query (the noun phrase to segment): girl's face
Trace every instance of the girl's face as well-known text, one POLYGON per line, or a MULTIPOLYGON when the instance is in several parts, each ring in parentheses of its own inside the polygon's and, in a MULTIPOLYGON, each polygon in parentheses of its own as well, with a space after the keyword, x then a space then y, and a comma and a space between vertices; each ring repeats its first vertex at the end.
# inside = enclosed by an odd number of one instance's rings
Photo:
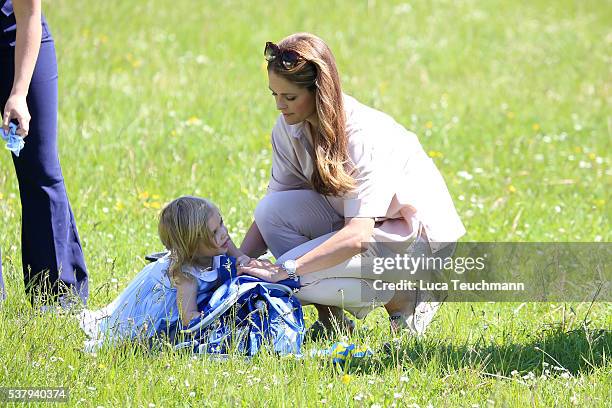
POLYGON ((219 212, 217 211, 208 219, 207 225, 213 236, 213 247, 208 246, 201 242, 198 251, 198 256, 213 256, 226 253, 229 247, 229 235, 227 229, 219 212))
POLYGON ((316 112, 316 105, 314 93, 305 88, 301 88, 270 70, 268 71, 269 83, 269 87, 275 99, 277 108, 282 114, 287 124, 294 125, 306 120, 314 126, 318 125, 318 118, 316 112))

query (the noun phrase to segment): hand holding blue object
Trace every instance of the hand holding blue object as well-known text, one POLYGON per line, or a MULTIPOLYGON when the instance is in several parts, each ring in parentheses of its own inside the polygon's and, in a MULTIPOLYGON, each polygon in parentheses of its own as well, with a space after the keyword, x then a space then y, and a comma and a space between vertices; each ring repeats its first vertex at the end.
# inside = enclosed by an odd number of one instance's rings
POLYGON ((9 129, 6 134, 3 128, 1 133, 2 137, 6 142, 6 149, 12 151, 15 156, 18 157, 25 144, 24 139, 16 133, 17 127, 14 123, 9 123, 9 129))

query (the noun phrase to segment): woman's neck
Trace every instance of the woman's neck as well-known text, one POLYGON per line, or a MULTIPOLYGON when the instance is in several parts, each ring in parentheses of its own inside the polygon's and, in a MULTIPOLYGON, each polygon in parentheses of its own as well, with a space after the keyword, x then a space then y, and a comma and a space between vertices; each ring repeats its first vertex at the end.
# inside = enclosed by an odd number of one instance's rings
POLYGON ((306 126, 309 126, 310 133, 313 134, 317 131, 319 124, 318 115, 317 117, 316 111, 313 115, 306 119, 305 118, 306 124, 306 126))

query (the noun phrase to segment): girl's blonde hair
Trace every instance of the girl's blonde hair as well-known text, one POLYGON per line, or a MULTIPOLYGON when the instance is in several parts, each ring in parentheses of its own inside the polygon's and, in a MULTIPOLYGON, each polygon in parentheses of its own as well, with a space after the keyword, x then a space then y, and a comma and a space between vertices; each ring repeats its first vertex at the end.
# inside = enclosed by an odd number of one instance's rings
POLYGON ((313 135, 313 146, 316 158, 311 183, 315 191, 325 195, 340 196, 354 188, 355 182, 350 173, 352 165, 348 152, 348 142, 346 132, 346 120, 344 110, 341 84, 334 57, 330 49, 322 39, 310 33, 296 33, 285 38, 278 45, 281 49, 297 52, 304 60, 291 69, 286 69, 275 60, 268 63, 267 69, 300 87, 315 93, 316 109, 319 124, 313 135))
POLYGON ((207 246, 214 247, 214 239, 213 232, 208 229, 208 219, 218 211, 217 207, 208 200, 202 198, 190 196, 182 196, 167 204, 161 211, 158 228, 158 233, 163 245, 170 251, 171 265, 167 275, 175 282, 184 265, 191 263, 198 248, 201 243, 207 246))

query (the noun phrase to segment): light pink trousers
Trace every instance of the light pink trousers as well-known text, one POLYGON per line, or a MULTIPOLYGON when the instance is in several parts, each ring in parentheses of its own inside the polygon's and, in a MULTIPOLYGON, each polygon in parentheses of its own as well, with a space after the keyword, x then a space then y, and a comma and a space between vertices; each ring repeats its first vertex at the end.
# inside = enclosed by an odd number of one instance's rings
MULTIPOLYGON (((280 264, 285 260, 298 258, 321 244, 344 226, 344 217, 336 212, 325 197, 311 190, 291 190, 280 192, 270 193, 259 202, 255 210, 255 221, 270 251, 280 264)), ((375 289, 375 281, 397 282, 407 278, 403 273, 395 273, 379 275, 374 273, 373 264, 374 257, 392 257, 398 251, 396 246, 391 253, 384 245, 373 245, 366 251, 330 268, 307 274, 301 277, 302 288, 296 295, 304 305, 316 304, 341 307, 359 318, 363 318, 376 307, 389 302, 394 291, 375 289)), ((406 251, 426 251, 427 243, 418 233, 421 229, 418 221, 413 219, 408 222, 402 219, 385 221, 382 225, 375 227, 372 237, 372 242, 404 242, 406 251)))

